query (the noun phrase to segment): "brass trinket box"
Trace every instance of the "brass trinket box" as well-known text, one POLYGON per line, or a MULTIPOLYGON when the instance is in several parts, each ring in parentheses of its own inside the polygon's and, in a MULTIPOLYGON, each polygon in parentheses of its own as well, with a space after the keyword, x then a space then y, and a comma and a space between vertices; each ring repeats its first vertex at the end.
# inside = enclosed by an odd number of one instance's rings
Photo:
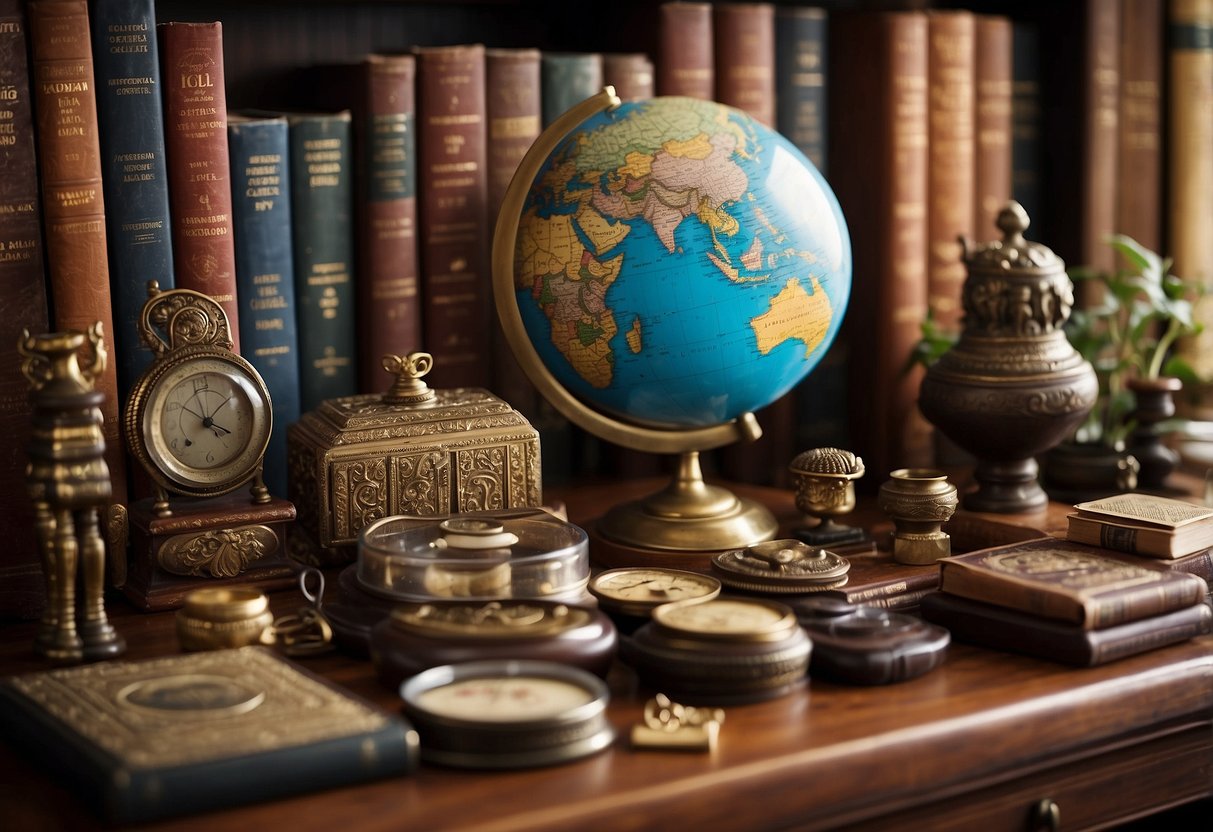
POLYGON ((397 376, 389 392, 329 399, 288 428, 289 491, 299 516, 289 544, 292 557, 302 562, 320 566, 353 562, 359 533, 376 520, 393 515, 434 516, 539 506, 542 500, 539 434, 519 412, 486 390, 473 388, 431 389, 420 379, 434 366, 430 355, 414 352, 407 357, 385 356, 383 367, 397 376))

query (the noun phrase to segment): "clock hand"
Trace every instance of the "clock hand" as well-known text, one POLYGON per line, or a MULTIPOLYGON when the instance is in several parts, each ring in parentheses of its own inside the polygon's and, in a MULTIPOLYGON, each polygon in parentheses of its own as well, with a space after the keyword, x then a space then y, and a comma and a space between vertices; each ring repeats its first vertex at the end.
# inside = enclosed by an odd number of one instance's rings
POLYGON ((183 405, 182 409, 187 412, 203 421, 205 424, 206 417, 202 416, 202 414, 198 413, 183 405))
POLYGON ((207 418, 210 418, 221 409, 225 407, 227 403, 231 401, 234 394, 230 395, 214 408, 211 412, 207 418))

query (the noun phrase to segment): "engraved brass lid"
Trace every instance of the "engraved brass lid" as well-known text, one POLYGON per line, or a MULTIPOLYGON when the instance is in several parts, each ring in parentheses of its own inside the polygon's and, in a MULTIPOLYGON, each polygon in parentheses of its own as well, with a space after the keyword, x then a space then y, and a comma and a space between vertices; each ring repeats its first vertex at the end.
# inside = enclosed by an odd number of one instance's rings
POLYGON ((600 608, 607 612, 647 618, 654 608, 666 604, 687 600, 707 601, 717 597, 721 590, 721 582, 714 577, 694 572, 660 567, 623 567, 602 572, 592 578, 587 589, 598 600, 600 608))
POLYGON ((795 474, 841 477, 848 480, 860 478, 866 472, 862 459, 853 453, 842 449, 829 447, 807 450, 796 456, 789 465, 789 471, 795 474))
POLYGON ((728 551, 712 556, 713 571, 725 585, 754 592, 787 593, 820 591, 840 587, 846 583, 850 564, 845 558, 795 539, 782 539, 756 544, 744 549, 728 551))
POLYGON ((590 622, 591 616, 586 609, 563 604, 526 600, 504 600, 485 603, 405 603, 396 605, 389 618, 396 629, 430 637, 460 639, 520 639, 551 637, 583 626, 590 622))
POLYGON ((1004 235, 1002 240, 995 240, 976 246, 966 238, 960 239, 964 250, 963 260, 970 273, 979 271, 1004 274, 1017 272, 1034 274, 1064 272, 1064 262, 1046 245, 1025 239, 1024 235, 1031 223, 1026 210, 1017 202, 1011 201, 999 211, 995 224, 1004 235))

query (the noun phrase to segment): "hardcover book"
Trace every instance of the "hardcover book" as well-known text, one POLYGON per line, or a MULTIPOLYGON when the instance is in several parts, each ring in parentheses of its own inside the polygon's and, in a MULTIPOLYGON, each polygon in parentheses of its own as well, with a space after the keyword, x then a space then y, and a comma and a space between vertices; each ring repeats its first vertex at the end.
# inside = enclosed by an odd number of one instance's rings
POLYGON ((974 234, 976 239, 983 240, 997 234, 995 222, 999 212, 1012 195, 1012 162, 1013 30, 1011 20, 1005 16, 980 15, 976 17, 974 63, 975 108, 974 113, 974 234))
POLYGON ((1121 86, 1118 147, 1117 231, 1131 237, 1152 251, 1160 251, 1162 206, 1162 146, 1161 117, 1164 64, 1164 24, 1166 0, 1123 0, 1123 17, 1121 31, 1121 86))
POLYGON ((614 87, 618 96, 625 101, 643 100, 654 96, 655 90, 654 65, 646 54, 638 52, 603 53, 604 83, 614 87))
POLYGON ((165 130, 154 0, 98 0, 92 6, 92 30, 100 145, 102 155, 110 277, 115 325, 112 359, 116 363, 120 395, 124 403, 127 391, 152 360, 152 352, 139 340, 139 318, 148 296, 147 282, 155 278, 163 291, 175 288, 165 148, 165 130))
POLYGON ((1213 610, 1206 604, 1200 603, 1140 620, 1096 630, 1046 619, 1030 614, 941 592, 931 592, 921 598, 920 609, 923 618, 947 628, 956 639, 996 649, 1030 655, 1078 666, 1094 666, 1184 641, 1213 631, 1213 610))
POLYGON ((1089 629, 1102 629, 1170 612, 1202 602, 1209 590, 1205 581, 1195 575, 1161 568, 1149 559, 1064 540, 1044 539, 980 550, 939 560, 941 591, 1089 629))
POLYGON ((6 734, 57 773, 71 778, 74 787, 109 823, 136 823, 173 815, 195 813, 401 774, 415 767, 419 738, 402 716, 381 710, 260 646, 126 662, 109 662, 15 676, 0 681, 0 721, 6 734))
POLYGON ((775 7, 769 3, 714 3, 713 8, 713 52, 715 63, 716 100, 744 111, 766 126, 774 127, 776 123, 775 47, 775 7))
POLYGON ((659 5, 659 39, 656 58, 656 88, 659 96, 676 95, 712 100, 715 94, 712 6, 709 2, 688 2, 673 0, 659 5))
POLYGON ((1074 541, 1142 555, 1164 558, 1178 558, 1213 547, 1213 510, 1178 500, 1142 493, 1128 493, 1077 504, 1075 513, 1068 516, 1067 538, 1074 541))
POLYGON ((544 126, 548 125, 569 109, 600 92, 604 86, 603 56, 599 53, 575 53, 543 52, 541 62, 542 112, 544 126))
MULTIPOLYGON (((23 329, 42 333, 48 328, 48 308, 41 227, 41 212, 27 54, 28 40, 20 0, 0 0, 0 89, 6 94, 0 112, 0 239, 0 309, 0 342, 7 350, 17 343, 23 329)), ((23 482, 15 473, 23 469, 31 429, 29 385, 16 359, 0 364, 0 470, 12 472, 0 488, 0 529, 5 529, 6 544, 0 552, 0 616, 36 617, 44 604, 46 592, 34 528, 34 512, 23 482)))

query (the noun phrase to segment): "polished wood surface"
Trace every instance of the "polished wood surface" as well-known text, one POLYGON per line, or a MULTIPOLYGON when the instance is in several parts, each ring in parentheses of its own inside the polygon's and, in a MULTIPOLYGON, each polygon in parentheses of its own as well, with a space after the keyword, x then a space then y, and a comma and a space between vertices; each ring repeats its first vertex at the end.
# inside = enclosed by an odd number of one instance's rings
MULTIPOLYGON (((608 751, 572 764, 526 771, 474 772, 425 766, 405 777, 165 822, 148 828, 192 830, 277 828, 318 829, 630 830, 684 828, 737 829, 876 827, 915 829, 1025 829, 1038 802, 1052 799, 1060 808, 1065 828, 1094 828, 1213 794, 1213 636, 1086 670, 954 643, 942 667, 914 681, 878 688, 844 687, 811 679, 807 690, 769 702, 729 708, 714 755, 631 750, 625 738, 651 692, 638 690, 632 671, 618 664, 610 671, 611 718, 621 737, 608 751)), ((98 822, 67 790, 6 745, 0 745, 0 816, 9 829, 89 828, 98 822)), ((140 614, 113 602, 113 621, 130 646, 127 659, 178 651, 170 613, 140 614)), ((303 660, 303 665, 390 709, 398 708, 396 695, 378 683, 370 663, 341 653, 303 660)), ((660 487, 660 481, 580 487, 558 494, 573 521, 588 524, 607 504, 660 487)), ((0 640, 0 673, 32 671, 46 666, 32 653, 33 623, 7 624, 0 640)), ((1032 516, 991 518, 1001 524, 1053 532, 1064 528, 1065 508, 1056 506, 1032 516)), ((797 522, 789 493, 737 488, 768 503, 784 523, 797 522)), ((292 591, 270 597, 276 613, 292 612, 303 600, 292 591)))

